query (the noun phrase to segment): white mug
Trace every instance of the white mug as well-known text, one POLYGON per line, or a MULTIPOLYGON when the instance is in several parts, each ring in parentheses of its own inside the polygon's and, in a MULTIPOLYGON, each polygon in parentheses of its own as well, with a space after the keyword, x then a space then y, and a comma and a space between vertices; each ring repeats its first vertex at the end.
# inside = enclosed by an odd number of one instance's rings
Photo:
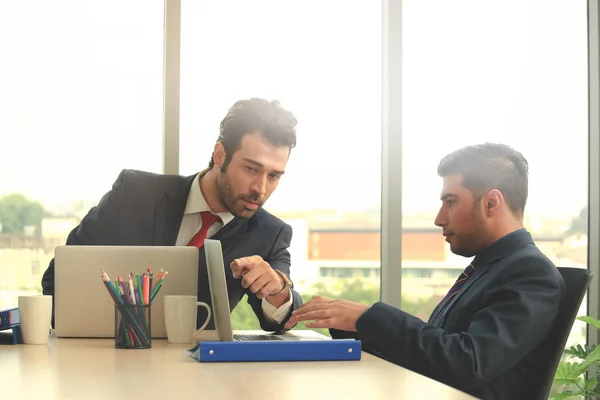
POLYGON ((198 302, 196 296, 192 295, 164 295, 164 310, 165 324, 167 335, 167 339, 169 343, 184 344, 188 344, 192 343, 193 339, 197 334, 205 329, 209 322, 212 314, 210 306, 203 302, 198 302), (206 320, 199 329, 195 329, 197 318, 197 306, 205 307, 208 313, 206 320))
POLYGON ((30 296, 18 296, 18 305, 21 333, 24 344, 47 344, 51 327, 52 305, 52 296, 46 295, 32 295, 30 296))

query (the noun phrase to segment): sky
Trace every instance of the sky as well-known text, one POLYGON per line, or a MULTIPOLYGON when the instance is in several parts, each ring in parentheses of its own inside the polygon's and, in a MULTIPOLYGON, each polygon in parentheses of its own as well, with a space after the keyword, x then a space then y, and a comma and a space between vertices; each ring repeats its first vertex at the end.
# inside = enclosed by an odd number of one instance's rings
MULTIPOLYGON (((440 178, 435 173, 440 158, 461 146, 489 141, 503 142, 522 152, 530 163, 529 213, 551 216, 575 216, 587 201, 587 49, 586 2, 582 0, 484 2, 476 0, 404 0, 403 5, 403 151, 403 213, 433 213, 439 205, 440 178)), ((222 119, 235 100, 252 97, 277 99, 298 118, 298 145, 292 153, 285 176, 266 208, 285 210, 323 208, 358 210, 380 206, 381 152, 382 4, 371 0, 284 1, 280 0, 199 2, 184 0, 182 4, 180 147, 180 173, 188 175, 206 167, 222 119)), ((4 0, 0 6, 0 196, 18 191, 54 210, 68 209, 76 199, 96 203, 110 187, 123 167, 162 172, 163 0, 94 1, 86 0, 4 0)))

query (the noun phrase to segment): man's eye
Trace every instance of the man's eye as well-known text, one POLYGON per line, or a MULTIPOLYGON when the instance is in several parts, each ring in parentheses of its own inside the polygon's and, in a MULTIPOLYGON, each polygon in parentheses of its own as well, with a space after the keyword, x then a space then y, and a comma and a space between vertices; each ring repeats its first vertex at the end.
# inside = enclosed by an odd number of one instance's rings
POLYGON ((256 172, 257 170, 255 168, 248 166, 246 166, 246 169, 252 172, 256 172))

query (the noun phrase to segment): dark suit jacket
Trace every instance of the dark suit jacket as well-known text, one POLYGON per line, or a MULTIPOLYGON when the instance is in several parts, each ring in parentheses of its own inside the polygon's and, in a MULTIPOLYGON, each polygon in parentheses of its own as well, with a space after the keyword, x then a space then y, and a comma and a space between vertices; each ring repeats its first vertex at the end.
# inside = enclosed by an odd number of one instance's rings
MULTIPOLYGON (((162 175, 132 170, 123 170, 109 192, 102 198, 97 206, 91 209, 78 226, 70 232, 66 245, 113 245, 162 246, 175 245, 190 189, 195 176, 162 175)), ((290 276, 290 256, 288 250, 292 235, 291 227, 261 208, 253 217, 248 220, 236 217, 216 233, 212 238, 221 241, 224 259, 230 306, 232 311, 244 295, 248 294, 248 301, 258 318, 262 329, 268 331, 281 331, 289 316, 279 325, 268 322, 264 317, 260 300, 249 290, 242 288, 240 279, 234 279, 229 264, 236 258, 246 256, 259 255, 273 267, 290 276)), ((204 249, 200 248, 198 299, 212 305, 210 294, 204 249)), ((54 259, 42 277, 43 294, 54 295, 54 259)), ((303 303, 300 295, 292 290, 293 303, 292 310, 296 309, 303 303)), ((198 322, 204 322, 206 318, 206 309, 198 308, 198 322)), ((214 329, 214 321, 212 317, 207 329, 214 329)))
MULTIPOLYGON (((522 229, 496 242, 474 260, 476 270, 458 295, 453 297, 449 310, 438 324, 427 323, 409 314, 380 302, 375 304, 359 318, 356 325, 358 333, 330 330, 333 338, 356 337, 362 340, 364 350, 419 373, 483 399, 535 399, 539 374, 546 367, 548 350, 544 348, 544 342, 559 313, 562 296, 566 293, 565 284, 557 269, 537 248, 528 232, 522 229)), ((428 321, 435 321, 440 308, 439 304, 428 321)))

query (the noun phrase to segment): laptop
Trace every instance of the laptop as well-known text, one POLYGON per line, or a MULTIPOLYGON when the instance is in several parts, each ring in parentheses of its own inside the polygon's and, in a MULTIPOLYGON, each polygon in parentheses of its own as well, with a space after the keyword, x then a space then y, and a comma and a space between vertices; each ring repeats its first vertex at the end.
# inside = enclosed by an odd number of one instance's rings
POLYGON ((212 304, 212 311, 218 340, 226 342, 241 341, 287 340, 331 340, 331 338, 311 330, 295 330, 289 331, 283 334, 267 334, 263 331, 238 331, 234 332, 232 329, 224 262, 223 258, 222 249, 220 241, 212 239, 205 239, 204 244, 205 253, 212 304))
POLYGON ((120 275, 125 281, 130 274, 142 273, 146 271, 150 262, 155 277, 161 268, 169 272, 152 303, 151 326, 151 338, 167 338, 164 317, 164 296, 169 294, 197 296, 199 251, 196 247, 188 246, 72 246, 68 245, 55 247, 55 291, 54 298, 55 326, 55 336, 60 337, 114 338, 115 315, 114 303, 101 278, 101 270, 105 271, 113 282, 120 275))

